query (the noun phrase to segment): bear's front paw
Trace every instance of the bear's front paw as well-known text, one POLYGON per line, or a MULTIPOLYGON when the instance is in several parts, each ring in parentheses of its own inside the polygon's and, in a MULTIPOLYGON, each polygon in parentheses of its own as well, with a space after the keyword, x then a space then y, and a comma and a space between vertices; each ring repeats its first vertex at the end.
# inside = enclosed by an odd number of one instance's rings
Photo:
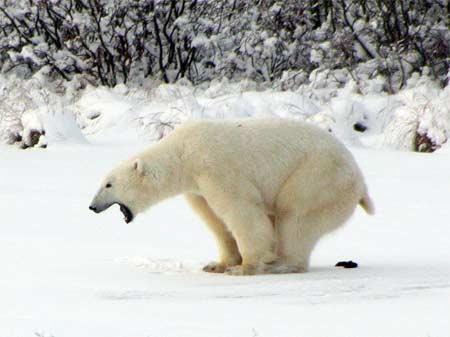
POLYGON ((223 263, 217 262, 211 262, 204 267, 203 266, 203 271, 211 273, 224 273, 227 268, 227 265, 223 263))

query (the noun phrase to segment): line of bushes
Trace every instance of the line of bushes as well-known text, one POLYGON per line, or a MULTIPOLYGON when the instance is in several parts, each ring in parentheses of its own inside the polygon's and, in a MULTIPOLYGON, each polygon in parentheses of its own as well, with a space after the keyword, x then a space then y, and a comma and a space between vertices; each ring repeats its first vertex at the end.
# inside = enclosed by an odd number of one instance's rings
POLYGON ((287 71, 296 72, 300 81, 307 81, 310 73, 316 69, 344 69, 354 79, 382 76, 386 80, 384 89, 388 92, 395 92, 402 88, 412 73, 426 71, 443 86, 447 85, 450 60, 450 35, 448 23, 448 3, 444 0, 304 0, 218 0, 212 1, 192 0, 0 0, 0 71, 26 77, 41 72, 51 77, 69 80, 78 75, 83 77, 92 84, 114 86, 119 83, 138 83, 146 78, 159 79, 166 82, 172 82, 185 77, 195 84, 223 77, 234 79, 248 78, 256 81, 269 82, 280 79, 287 71))

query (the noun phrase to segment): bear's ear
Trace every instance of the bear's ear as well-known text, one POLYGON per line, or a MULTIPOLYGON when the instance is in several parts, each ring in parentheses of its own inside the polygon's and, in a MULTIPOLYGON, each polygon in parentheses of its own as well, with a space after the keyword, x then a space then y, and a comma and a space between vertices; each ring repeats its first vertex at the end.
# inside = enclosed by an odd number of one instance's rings
POLYGON ((141 159, 140 158, 136 158, 134 161, 133 165, 133 169, 140 175, 144 175, 144 165, 141 159))

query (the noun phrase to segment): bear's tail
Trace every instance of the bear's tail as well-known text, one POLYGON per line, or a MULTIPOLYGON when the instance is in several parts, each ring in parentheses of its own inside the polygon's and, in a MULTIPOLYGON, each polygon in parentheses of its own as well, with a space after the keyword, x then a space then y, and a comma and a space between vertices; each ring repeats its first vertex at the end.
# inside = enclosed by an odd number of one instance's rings
POLYGON ((367 192, 366 192, 364 196, 360 199, 359 204, 367 213, 371 215, 375 214, 375 208, 373 202, 367 192))

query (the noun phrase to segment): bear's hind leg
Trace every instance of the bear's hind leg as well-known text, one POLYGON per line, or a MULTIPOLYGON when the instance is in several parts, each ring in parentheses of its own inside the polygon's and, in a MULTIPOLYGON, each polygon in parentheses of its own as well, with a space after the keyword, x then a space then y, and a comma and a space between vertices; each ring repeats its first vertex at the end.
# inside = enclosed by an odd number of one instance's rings
POLYGON ((223 273, 226 269, 241 264, 242 259, 235 240, 230 232, 226 227, 222 220, 218 218, 203 197, 193 194, 186 194, 185 196, 192 209, 202 218, 214 235, 218 244, 220 261, 218 262, 211 262, 202 269, 207 272, 218 273, 223 273))
POLYGON ((320 236, 319 234, 314 231, 315 220, 313 218, 307 219, 297 215, 293 214, 288 216, 283 217, 277 227, 278 229, 279 244, 278 248, 280 257, 278 264, 273 266, 272 273, 299 273, 306 272, 309 267, 309 262, 312 251, 320 236))
POLYGON ((316 244, 322 236, 334 230, 344 224, 352 214, 356 206, 355 200, 336 200, 336 202, 299 214, 287 214, 283 217, 281 217, 278 226, 280 260, 278 265, 273 268, 270 272, 277 273, 307 272, 309 266, 310 256, 316 244))

